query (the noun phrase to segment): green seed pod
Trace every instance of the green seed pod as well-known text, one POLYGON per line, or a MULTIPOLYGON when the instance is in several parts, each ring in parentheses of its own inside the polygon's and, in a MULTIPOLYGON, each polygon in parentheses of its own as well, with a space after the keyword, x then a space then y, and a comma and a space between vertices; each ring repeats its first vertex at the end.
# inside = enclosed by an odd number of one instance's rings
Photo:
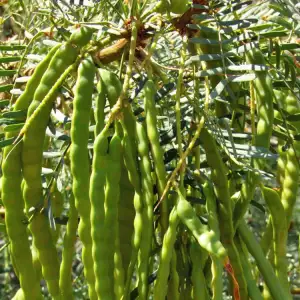
MULTIPOLYGON (((272 80, 266 70, 261 72, 255 72, 256 78, 253 82, 255 98, 256 102, 256 106, 258 118, 256 133, 255 138, 255 146, 262 147, 269 149, 270 145, 270 139, 272 134, 274 114, 273 109, 273 102, 274 96, 272 84, 272 80)), ((254 48, 246 54, 247 62, 251 64, 258 64, 265 65, 265 60, 263 55, 259 49, 254 48)), ((257 162, 260 164, 261 168, 261 162, 257 162)))
MULTIPOLYGON (((144 204, 142 200, 142 194, 140 178, 138 171, 137 158, 136 152, 132 148, 132 144, 128 132, 125 126, 123 127, 124 135, 122 141, 124 161, 125 165, 122 169, 121 186, 122 198, 119 209, 123 212, 119 217, 120 233, 122 232, 119 238, 126 237, 130 234, 132 235, 132 241, 131 246, 127 244, 126 245, 128 249, 129 256, 125 256, 124 250, 122 250, 123 254, 123 257, 130 257, 130 262, 123 261, 124 268, 127 272, 126 285, 124 295, 125 299, 127 299, 134 270, 137 259, 140 246, 143 228, 143 210, 144 204), (135 212, 135 218, 132 212, 132 198, 134 195, 133 201, 135 212), (134 232, 130 221, 133 220, 134 232), (133 186, 135 192, 133 195, 131 187, 133 186), (128 176, 126 176, 128 171, 128 176)), ((124 242, 129 242, 124 240, 121 247, 124 248, 124 242)))
MULTIPOLYGON (((117 267, 119 272, 124 273, 122 264, 120 265, 121 256, 120 255, 120 250, 115 247, 120 245, 118 234, 118 223, 115 221, 118 220, 118 207, 120 196, 121 161, 121 140, 117 132, 116 132, 110 142, 109 147, 109 152, 108 156, 106 177, 105 198, 105 223, 104 230, 106 237, 105 246, 107 250, 106 255, 105 261, 108 266, 109 273, 106 275, 113 275, 109 277, 113 284, 113 291, 115 290, 118 292, 124 288, 124 282, 122 282, 122 276, 117 276, 118 281, 113 282, 115 268, 117 267), (114 256, 119 255, 119 264, 115 267, 114 256)), ((106 297, 104 294, 102 299, 108 299, 107 295, 106 297)), ((101 281, 101 278, 98 279, 101 281)))
POLYGON ((115 246, 114 261, 114 290, 116 298, 117 299, 122 299, 124 292, 125 274, 123 266, 122 255, 120 249, 120 238, 119 227, 117 223, 116 230, 115 246))
POLYGON ((99 299, 115 299, 114 290, 119 291, 119 287, 114 285, 114 259, 115 253, 119 254, 119 249, 115 249, 119 244, 117 240, 118 223, 116 221, 118 218, 118 204, 120 193, 119 183, 121 174, 121 138, 115 133, 110 143, 108 155, 107 152, 107 145, 108 147, 107 137, 105 132, 101 132, 95 140, 94 149, 93 169, 90 183, 91 183, 90 197, 91 199, 91 217, 92 227, 93 249, 94 267, 96 278, 96 291, 99 299))
POLYGON ((133 249, 132 243, 132 238, 134 227, 135 209, 134 205, 135 197, 135 191, 128 178, 128 172, 122 161, 121 166, 120 193, 120 198, 118 210, 123 213, 118 214, 119 237, 120 241, 120 248, 122 259, 123 266, 124 270, 127 270, 130 263, 132 253, 133 249))
POLYGON ((192 266, 192 271, 191 278, 193 286, 193 299, 209 299, 209 296, 206 284, 205 276, 204 276, 202 263, 201 254, 201 249, 199 245, 196 241, 192 240, 191 243, 190 250, 190 254, 192 266))
POLYGON ((58 44, 50 50, 46 57, 39 63, 35 69, 33 74, 30 78, 26 85, 26 87, 24 91, 21 95, 17 100, 14 106, 14 110, 23 110, 28 108, 32 100, 33 100, 34 94, 38 86, 43 75, 48 67, 51 60, 57 51, 61 46, 61 44, 58 44))
POLYGON ((32 258, 33 264, 36 274, 37 277, 39 281, 42 279, 42 267, 39 259, 38 252, 38 251, 34 245, 32 247, 32 258))
POLYGON ((95 119, 96 123, 95 128, 95 138, 101 132, 104 127, 105 116, 104 111, 105 106, 106 102, 106 91, 103 83, 101 79, 100 79, 97 85, 97 92, 98 92, 96 100, 95 115, 95 119))
MULTIPOLYGON (((25 218, 23 211, 24 204, 23 203, 21 188, 21 182, 22 178, 21 173, 21 158, 22 146, 18 144, 15 148, 9 147, 5 148, 3 157, 4 157, 2 168, 4 181, 2 199, 6 209, 6 221, 8 228, 8 232, 11 242, 11 249, 18 271, 23 295, 25 299, 40 298, 41 296, 39 289, 39 280, 40 276, 33 271, 32 256, 29 246, 28 236, 26 230, 26 226, 24 222, 25 218), (13 226, 9 226, 11 217, 14 224, 13 226), (19 232, 16 237, 14 233, 18 227, 19 232), (9 200, 13 196, 14 201, 9 200), (12 208, 13 214, 9 213, 12 208), (14 239, 16 239, 17 245, 15 243, 14 239), (26 286, 26 282, 28 282, 28 286, 26 286), (12 185, 14 182, 14 188, 12 185)), ((18 98, 14 107, 14 110, 18 110, 27 109, 33 98, 33 96, 41 80, 41 78, 48 66, 50 61, 57 51, 60 45, 58 45, 51 49, 49 53, 42 62, 39 63, 34 73, 28 82, 22 95, 18 98)), ((14 137, 15 133, 11 132, 6 135, 6 138, 14 137)))
POLYGON ((205 249, 210 253, 220 258, 225 258, 226 254, 226 250, 225 249, 213 231, 209 231, 203 226, 196 213, 188 201, 181 196, 180 196, 177 207, 177 211, 178 215, 181 220, 188 228, 194 236, 201 247, 205 249))
MULTIPOLYGON (((206 208, 208 215, 208 223, 211 230, 215 233, 218 238, 220 238, 220 234, 218 218, 217 211, 217 202, 214 194, 212 185, 207 182, 203 185, 203 190, 206 200, 206 208)), ((212 261, 211 269, 212 273, 212 280, 211 282, 213 295, 212 300, 222 300, 223 284, 222 277, 223 267, 222 262, 218 257, 213 256, 211 257, 212 261)))
POLYGON ((93 62, 90 57, 84 59, 81 63, 78 70, 78 77, 74 95, 73 116, 71 127, 71 136, 72 144, 70 150, 71 168, 71 172, 73 176, 73 192, 75 200, 75 205, 80 217, 80 221, 78 231, 80 239, 83 245, 82 258, 85 275, 88 285, 90 299, 97 299, 95 288, 95 277, 93 267, 92 247, 91 228, 90 215, 91 209, 89 195, 89 182, 90 170, 88 146, 89 132, 89 126, 90 112, 92 104, 92 97, 94 85, 95 68, 93 62))
POLYGON ((87 44, 88 44, 91 39, 93 32, 95 32, 95 30, 89 27, 83 26, 85 27, 81 27, 72 33, 70 37, 69 42, 77 46, 78 47, 83 47, 87 44))
POLYGON ((69 211, 67 227, 63 242, 62 261, 61 260, 60 270, 59 285, 61 292, 61 300, 73 300, 72 273, 72 266, 73 258, 75 251, 75 242, 77 237, 76 234, 78 226, 78 213, 76 209, 73 195, 71 195, 69 200, 70 204, 69 207, 69 211))
MULTIPOLYGON (((123 151, 125 166, 122 162, 122 171, 120 182, 120 188, 122 197, 122 201, 119 202, 119 209, 123 213, 118 215, 119 221, 119 228, 121 252, 124 269, 127 269, 130 263, 130 267, 128 270, 128 275, 131 279, 135 261, 135 254, 130 243, 129 242, 133 233, 134 213, 133 199, 134 197, 134 189, 140 193, 140 179, 137 173, 137 147, 135 137, 135 118, 132 113, 130 106, 128 106, 123 108, 123 120, 121 120, 123 131, 123 138, 122 142, 124 151, 123 151)), ((115 105, 122 91, 122 85, 117 75, 104 69, 100 69, 100 77, 101 79, 98 85, 98 89, 101 94, 105 94, 105 101, 107 99, 111 108, 115 105)), ((128 277, 127 284, 127 288, 130 284, 130 279, 128 277)), ((135 201, 139 199, 139 197, 135 197, 135 201)), ((101 112, 99 112, 99 117, 100 116, 101 112)))
MULTIPOLYGON (((283 205, 286 217, 286 224, 288 228, 291 221, 293 212, 297 197, 298 186, 298 182, 300 174, 298 158, 300 151, 300 145, 299 141, 294 141, 287 151, 284 151, 281 149, 278 150, 280 154, 280 158, 278 161, 278 177, 280 181, 281 188, 281 192, 280 196, 282 205, 283 205)), ((300 112, 300 106, 298 101, 295 96, 288 92, 283 92, 275 91, 276 98, 279 103, 284 110, 291 114, 296 114, 300 112)), ((272 234, 272 223, 273 222, 269 221, 265 232, 261 240, 261 246, 264 252, 264 253, 268 253, 271 244, 272 234)), ((299 122, 292 122, 291 124, 295 126, 297 130, 297 134, 300 130, 299 122)))
POLYGON ((246 248, 242 242, 239 236, 235 235, 235 243, 240 255, 242 265, 244 273, 245 278, 247 282, 248 293, 251 299, 263 300, 263 297, 261 292, 258 287, 255 279, 252 273, 252 269, 253 269, 250 262, 248 252, 246 248))
POLYGON ((20 290, 19 288, 15 295, 12 299, 13 300, 24 300, 25 298, 25 296, 23 291, 20 287, 20 290))
POLYGON ((47 92, 51 91, 52 86, 56 86, 56 82, 69 66, 73 64, 79 53, 80 48, 74 46, 67 42, 57 50, 40 82, 34 95, 34 99, 30 105, 28 112, 28 118, 31 114, 35 117, 27 121, 27 127, 24 133, 22 155, 22 169, 25 183, 23 193, 27 215, 30 215, 33 207, 36 210, 29 227, 33 236, 33 242, 38 252, 39 259, 41 263, 44 279, 46 280, 49 291, 53 298, 57 298, 60 294, 59 287, 59 263, 57 253, 51 235, 49 225, 45 216, 38 211, 43 202, 41 174, 42 164, 42 154, 46 129, 55 96, 55 90, 49 96, 47 92), (44 98, 48 96, 47 102, 43 103, 44 98), (34 110, 39 106, 41 106, 37 109, 38 113, 34 110))
POLYGON ((91 211, 91 233, 93 246, 92 247, 92 251, 96 284, 96 291, 98 299, 114 299, 113 270, 108 268, 112 266, 106 263, 107 248, 106 245, 105 218, 105 189, 107 166, 107 156, 108 142, 106 132, 101 132, 96 138, 94 145, 94 154, 92 168, 92 174, 90 180, 90 189, 91 211))
POLYGON ((158 267, 157 276, 154 287, 154 299, 160 300, 164 300, 166 296, 167 292, 168 283, 168 279, 170 272, 170 266, 172 255, 176 255, 175 252, 170 250, 174 248, 175 240, 176 242, 177 227, 180 221, 177 212, 176 205, 172 210, 169 217, 169 225, 167 230, 164 236, 160 258, 160 262, 158 267))
MULTIPOLYGON (((29 117, 43 100, 51 88, 56 82, 59 77, 64 71, 67 67, 73 63, 77 57, 78 53, 78 49, 71 44, 67 43, 60 47, 53 57, 49 64, 48 68, 43 76, 39 85, 34 95, 34 98, 29 108, 28 115, 29 117)), ((51 104, 50 109, 51 111, 52 106, 51 104)))
MULTIPOLYGON (((8 228, 9 226, 11 217, 14 224, 8 231, 9 239, 10 237, 12 256, 14 257, 15 265, 19 265, 18 270, 18 274, 22 289, 22 294, 26 299, 41 298, 41 294, 39 290, 39 280, 40 276, 33 271, 32 256, 29 247, 28 235, 24 221, 25 217, 23 211, 24 206, 21 188, 21 182, 22 178, 21 173, 21 156, 22 148, 19 144, 11 151, 13 147, 6 147, 4 151, 2 168, 4 181, 2 198, 6 211, 6 221, 8 228), (18 227, 20 231, 17 236, 13 233, 18 227), (10 199, 15 199, 12 203, 10 199), (26 288, 26 282, 28 282, 28 286, 26 288), (13 214, 9 213, 12 209, 13 214), (17 245, 15 243, 14 239, 16 239, 17 245), (13 164, 13 168, 9 166, 13 164), (14 188, 12 185, 14 182, 14 188)), ((50 61, 60 46, 60 44, 50 50, 49 54, 39 63, 27 84, 25 89, 21 96, 17 100, 14 106, 14 110, 20 110, 27 109, 40 82, 41 78, 48 66, 50 61)), ((6 134, 6 138, 13 137, 16 133, 12 132, 6 134)))
POLYGON ((288 281, 287 272, 286 250, 287 236, 287 232, 286 219, 282 216, 284 216, 284 208, 280 200, 279 194, 274 190, 270 188, 263 187, 262 192, 267 205, 270 211, 272 223, 273 231, 273 240, 274 262, 274 268, 276 274, 287 294, 289 294, 290 289, 288 281))
POLYGON ((238 227, 238 232, 241 238, 245 244, 249 252, 255 260, 256 263, 272 296, 274 300, 290 299, 289 293, 287 295, 284 289, 283 289, 279 280, 276 276, 272 267, 262 250, 257 241, 254 235, 250 229, 249 229, 244 220, 243 219, 238 227))
POLYGON ((103 87, 105 90, 110 106, 113 107, 116 103, 120 95, 122 89, 122 85, 119 79, 115 73, 114 75, 114 73, 104 69, 99 69, 101 81, 103 82, 103 87))
POLYGON ((217 198, 219 200, 218 213, 219 224, 223 224, 220 228, 220 235, 221 241, 228 253, 229 259, 234 271, 235 277, 237 279, 239 286, 241 298, 247 297, 247 290, 245 278, 244 278, 241 264, 238 253, 233 240, 234 235, 234 231, 232 217, 232 205, 228 185, 228 181, 226 173, 226 169, 216 144, 210 133, 204 127, 201 132, 200 139, 202 141, 208 163, 211 168, 211 179, 214 184, 214 191, 217 198))
POLYGON ((139 262, 138 271, 139 281, 138 285, 139 291, 139 295, 140 299, 148 299, 148 286, 149 258, 152 247, 153 223, 153 205, 154 201, 153 192, 153 186, 151 174, 152 169, 151 162, 149 158, 149 154, 148 141, 143 125, 136 123, 136 131, 138 143, 138 151, 140 158, 140 164, 141 178, 142 188, 144 200, 143 223, 145 230, 143 230, 143 234, 141 244, 139 262))
MULTIPOLYGON (((158 191, 159 200, 160 199, 164 191, 166 184, 167 178, 163 155, 165 154, 160 144, 158 128, 157 119, 157 114, 155 104, 155 92, 156 90, 154 82, 152 80, 148 80, 144 87, 144 102, 146 117, 146 126, 147 134, 150 144, 154 167, 157 179, 158 191)), ((162 233, 164 234, 167 229, 168 215, 168 210, 167 201, 163 201, 161 205, 160 210, 161 219, 162 233)))

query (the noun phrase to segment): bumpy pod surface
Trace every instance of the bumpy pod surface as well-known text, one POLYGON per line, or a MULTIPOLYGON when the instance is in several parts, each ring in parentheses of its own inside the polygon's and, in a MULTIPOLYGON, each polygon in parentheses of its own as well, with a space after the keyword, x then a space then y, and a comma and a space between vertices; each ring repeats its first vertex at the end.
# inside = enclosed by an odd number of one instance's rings
POLYGON ((174 251, 170 250, 174 248, 175 240, 176 242, 177 227, 180 221, 178 216, 177 211, 176 205, 172 210, 169 217, 169 225, 167 230, 164 236, 160 258, 160 263, 158 268, 157 277, 154 288, 154 298, 159 300, 160 299, 165 299, 167 293, 168 287, 168 278, 170 274, 170 266, 172 258, 174 251))
POLYGON ((92 97, 94 85, 95 67, 90 57, 89 57, 82 61, 79 67, 76 88, 75 87, 73 118, 71 128, 71 137, 72 143, 70 151, 71 168, 71 172, 73 176, 73 193, 77 210, 80 217, 80 221, 78 230, 80 239, 83 245, 82 257, 85 275, 89 289, 89 294, 91 299, 98 299, 95 290, 95 279, 93 267, 91 230, 90 215, 91 208, 89 194, 89 182, 90 170, 88 146, 89 132, 89 126, 90 112, 92 104, 92 97))
POLYGON ((287 238, 287 232, 286 219, 282 216, 284 216, 284 208, 280 200, 279 194, 274 190, 270 188, 264 187, 262 191, 265 200, 268 206, 270 213, 272 222, 273 232, 273 240, 274 262, 274 266, 275 272, 287 294, 289 293, 289 286, 287 274, 286 248, 287 238))
MULTIPOLYGON (((272 80, 270 76, 265 70, 261 72, 256 72, 256 78, 253 82, 255 98, 256 102, 256 106, 258 118, 256 133, 255 138, 255 146, 265 147, 265 148, 269 149, 270 143, 270 139, 272 134, 274 114, 273 109, 273 102, 274 96, 272 84, 272 80)), ((264 57, 262 53, 259 49, 253 49, 246 54, 248 63, 265 65, 265 61, 264 57)))
MULTIPOLYGON (((24 205, 23 200, 21 186, 22 177, 21 170, 21 162, 22 144, 15 147, 8 147, 4 148, 2 170, 3 174, 2 185, 2 199, 6 212, 6 221, 7 231, 11 244, 11 249, 15 264, 18 269, 20 283, 22 288, 22 292, 25 299, 40 298, 41 294, 39 290, 39 282, 38 277, 33 268, 32 261, 32 255, 29 246, 28 235, 26 231, 25 216, 23 212, 24 205)), ((17 100, 14 106, 14 110, 20 110, 27 109, 40 82, 41 78, 48 66, 50 61, 60 46, 53 47, 46 57, 39 63, 29 81, 27 82, 25 90, 17 100)), ((6 139, 15 136, 16 132, 6 133, 6 139)))
POLYGON ((182 196, 180 196, 177 207, 177 212, 180 219, 187 227, 192 233, 196 239, 200 246, 207 250, 211 254, 224 259, 226 255, 226 251, 216 235, 213 231, 208 231, 201 222, 197 216, 197 215, 190 203, 182 196))
MULTIPOLYGON (((160 144, 160 139, 158 129, 157 118, 157 114, 155 104, 155 94, 156 88, 154 83, 152 80, 148 80, 144 87, 144 101, 146 117, 146 128, 147 134, 150 144, 151 151, 153 159, 153 163, 157 179, 158 193, 159 198, 161 197, 165 188, 167 179, 166 171, 164 163, 164 152, 160 144)), ((163 201, 160 207, 160 211, 162 230, 163 234, 167 229, 168 217, 168 210, 167 201, 163 201)))
POLYGON ((153 192, 153 186, 151 174, 152 167, 149 155, 148 139, 144 128, 142 124, 136 123, 136 129, 138 144, 138 151, 140 158, 140 163, 139 163, 141 174, 141 178, 142 188, 144 196, 144 201, 143 220, 145 228, 142 238, 140 252, 138 271, 139 281, 139 294, 142 299, 147 299, 148 295, 148 284, 149 258, 152 247, 153 221, 153 205, 154 201, 153 192))
POLYGON ((196 299, 209 299, 209 296, 207 288, 206 283, 205 277, 203 271, 201 253, 201 249, 199 245, 196 241, 192 240, 191 242, 190 249, 190 254, 192 265, 192 271, 191 278, 193 286, 193 298, 196 299))
POLYGON ((96 283, 96 291, 98 299, 114 299, 113 272, 110 265, 106 263, 107 252, 112 250, 106 247, 106 242, 107 234, 105 231, 105 189, 108 158, 107 152, 108 148, 108 140, 105 132, 101 132, 96 138, 94 145, 94 155, 92 169, 92 173, 90 181, 91 216, 91 232, 93 243, 92 253, 94 262, 94 268, 96 283))
MULTIPOLYGON (((38 252, 38 256, 41 263, 43 276, 46 281, 50 293, 54 299, 60 297, 59 284, 59 263, 55 246, 52 239, 49 225, 45 216, 38 211, 43 204, 43 199, 41 175, 42 163, 42 156, 45 133, 53 103, 55 99, 55 93, 51 95, 47 102, 43 104, 44 99, 60 77, 70 65, 74 63, 80 51, 80 46, 68 42, 59 48, 51 60, 49 65, 40 82, 34 95, 34 99, 30 105, 28 112, 28 118, 34 113, 35 109, 41 106, 40 112, 29 122, 23 137, 22 162, 22 169, 25 183, 23 193, 27 215, 31 213, 32 208, 35 208, 35 214, 29 226, 33 236, 33 242, 38 252)), ((86 34, 91 38, 91 33, 83 33, 82 28, 77 31, 81 33, 82 38, 86 38, 86 34)))
POLYGON ((62 260, 61 262, 60 269, 59 288, 60 286, 61 296, 62 300, 73 300, 72 274, 72 268, 73 258, 75 250, 75 242, 77 237, 76 232, 77 234, 78 222, 78 213, 76 209, 73 195, 71 195, 69 202, 70 202, 67 227, 63 242, 62 260))
MULTIPOLYGON (((118 284, 123 285, 119 280, 114 281, 114 270, 118 267, 118 270, 122 272, 122 267, 119 266, 115 266, 114 260, 114 256, 119 254, 120 249, 116 249, 116 246, 119 246, 118 234, 118 223, 115 221, 118 220, 118 206, 120 198, 120 190, 121 168, 121 138, 116 131, 110 142, 109 147, 109 151, 108 156, 106 177, 105 198, 105 220, 104 229, 106 238, 105 243, 105 248, 107 249, 105 261, 108 267, 108 277, 113 284, 113 290, 119 291, 118 284)), ((108 299, 106 296, 100 299, 108 299)), ((118 276, 117 279, 121 279, 118 276)))
MULTIPOLYGON (((132 165, 132 163, 137 165, 137 154, 135 136, 135 119, 131 111, 129 106, 123 108, 123 118, 122 123, 123 131, 123 154, 126 168, 122 162, 122 172, 120 181, 121 199, 119 203, 119 210, 123 212, 122 214, 118 214, 118 218, 120 243, 120 248, 124 269, 126 270, 129 266, 132 254, 132 247, 130 241, 133 232, 134 214, 135 212, 133 203, 134 191, 140 183, 139 182, 139 176, 132 175, 128 174, 137 166, 132 165), (133 158, 129 159, 129 152, 133 158)), ((122 91, 122 84, 116 74, 104 69, 100 69, 100 80, 98 86, 98 90, 101 95, 101 98, 106 97, 111 108, 115 105, 122 91)), ((96 114, 101 118, 101 113, 100 111, 96 114)), ((96 128, 101 127, 97 121, 96 128)))

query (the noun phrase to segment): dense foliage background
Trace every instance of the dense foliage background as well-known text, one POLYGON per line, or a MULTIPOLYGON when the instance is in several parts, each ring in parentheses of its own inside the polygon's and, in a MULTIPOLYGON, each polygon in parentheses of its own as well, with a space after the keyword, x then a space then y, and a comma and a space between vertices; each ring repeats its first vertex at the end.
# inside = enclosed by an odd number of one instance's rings
MULTIPOLYGON (((272 80, 272 88, 287 94, 292 92, 299 102, 300 72, 300 6, 296 0, 256 1, 203 1, 195 0, 193 8, 187 7, 186 13, 174 14, 170 9, 162 9, 159 5, 168 1, 101 0, 86 6, 69 5, 68 1, 2 0, 0 4, 1 41, 0 46, 0 146, 2 150, 14 141, 5 138, 5 133, 19 129, 26 120, 26 111, 11 112, 11 107, 24 89, 24 84, 33 73, 36 66, 56 43, 66 41, 74 28, 85 25, 95 29, 92 46, 96 49, 93 56, 96 66, 115 72, 123 81, 126 76, 132 22, 136 21, 139 26, 133 71, 129 81, 128 98, 134 114, 141 123, 145 120, 143 87, 151 69, 157 88, 155 98, 158 117, 157 126, 168 178, 180 162, 183 152, 188 149, 201 117, 205 117, 205 126, 210 132, 223 159, 231 190, 231 196, 240 191, 248 173, 259 168, 260 181, 268 186, 279 189, 278 169, 281 147, 288 148, 300 139, 295 130, 300 120, 300 111, 292 115, 274 99, 275 119, 269 148, 256 146, 253 137, 259 116, 251 104, 251 85, 258 71, 267 71, 272 80), (255 66, 247 61, 245 53, 252 48, 259 48, 264 56, 265 64, 255 66), (258 168, 252 164, 257 159, 264 160, 265 167, 258 168)), ((63 208, 56 217, 51 210, 51 202, 46 198, 45 207, 51 228, 56 222, 58 233, 57 247, 60 257, 68 218, 70 194, 72 182, 68 152, 69 148, 76 72, 72 73, 59 90, 48 127, 44 150, 42 178, 46 196, 48 183, 56 180, 58 190, 63 198, 63 208)), ((197 174, 211 178, 211 172, 201 143, 198 139, 187 157, 171 184, 170 194, 175 193, 177 184, 184 186, 189 202, 193 204, 202 222, 207 225, 207 214, 201 185, 197 179, 197 174)), ((11 262, 9 242, 5 226, 5 210, 0 201, 0 299, 11 299, 20 287, 11 262)), ((290 227, 289 225, 287 247, 288 270, 292 293, 295 299, 300 292, 299 237, 300 227, 300 206, 298 196, 290 227)), ((245 219, 259 240, 263 235, 269 216, 269 209, 262 196, 261 190, 257 188, 245 215, 245 219)), ((188 250, 190 238, 182 226, 178 231, 176 246, 179 278, 187 284, 181 287, 182 299, 188 299, 189 292, 191 265, 188 250)), ((81 259, 81 242, 77 238, 72 271, 75 299, 87 299, 87 290, 81 259)), ((158 230, 153 240, 151 272, 149 282, 151 292, 159 262, 159 256, 162 244, 161 234, 156 215, 153 226, 158 230)), ((230 273, 224 270, 223 277, 225 283, 223 291, 224 298, 233 294, 230 273)), ((91 161, 94 139, 93 133, 95 122, 91 114, 89 147, 91 161)), ((43 281, 43 294, 50 299, 46 286, 43 281)), ((137 297, 137 289, 132 288, 131 299, 137 297)), ((209 274, 209 264, 204 264, 204 274, 209 274)), ((252 267, 256 268, 256 262, 249 256, 252 267)), ((105 110, 107 118, 111 109, 107 105, 105 110)), ((155 186, 155 204, 159 200, 155 186)), ((258 279, 258 284, 262 290, 262 280, 258 279)), ((95 92, 92 98, 95 104, 95 92)), ((293 179, 299 183, 299 178, 293 179)))

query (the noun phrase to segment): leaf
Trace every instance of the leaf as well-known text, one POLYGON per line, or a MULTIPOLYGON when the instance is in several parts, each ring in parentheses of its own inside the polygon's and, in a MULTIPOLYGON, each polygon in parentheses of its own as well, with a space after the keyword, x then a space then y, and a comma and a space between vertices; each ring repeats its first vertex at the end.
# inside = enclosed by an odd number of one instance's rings
POLYGON ((3 77, 8 77, 12 76, 18 72, 15 70, 10 70, 0 69, 0 76, 3 77))
POLYGON ((255 34, 251 32, 246 32, 248 33, 244 33, 238 36, 233 37, 229 39, 221 40, 222 41, 211 39, 199 38, 193 37, 195 38, 190 38, 190 42, 198 44, 207 45, 219 45, 221 44, 226 45, 231 44, 236 42, 240 42, 245 40, 250 39, 255 36, 255 34))
POLYGON ((251 81, 255 79, 256 77, 257 76, 253 73, 254 74, 246 74, 239 76, 231 76, 226 79, 221 80, 217 85, 214 90, 210 93, 210 99, 214 99, 221 94, 224 89, 229 82, 240 82, 251 81))
POLYGON ((10 124, 5 126, 3 130, 5 131, 3 132, 18 132, 24 127, 25 123, 20 123, 18 124, 10 124))
POLYGON ((193 2, 192 7, 195 8, 205 10, 209 10, 209 6, 198 4, 194 4, 193 2))
POLYGON ((11 138, 0 141, 0 148, 3 148, 7 146, 12 145, 14 141, 16 138, 14 137, 12 138, 11 138))
POLYGON ((233 146, 231 142, 227 141, 224 143, 231 153, 234 153, 235 148, 236 153, 238 157, 249 158, 258 158, 271 159, 275 160, 278 159, 278 154, 271 153, 268 149, 262 147, 258 147, 252 146, 245 144, 240 144, 234 143, 234 149, 233 150, 233 146))
POLYGON ((293 29, 293 25, 292 23, 281 16, 273 16, 267 19, 271 22, 272 22, 276 23, 286 28, 287 29, 291 30, 293 29))
POLYGON ((8 118, 0 118, 0 125, 6 125, 15 124, 19 124, 20 122, 20 121, 8 118))
POLYGON ((273 30, 275 31, 264 32, 260 32, 260 36, 265 38, 269 38, 284 37, 288 35, 289 34, 285 31, 277 31, 273 30))
POLYGON ((281 44, 280 46, 281 50, 291 50, 298 49, 300 48, 300 44, 294 43, 290 43, 288 44, 281 44))
POLYGON ((208 39, 202 38, 190 38, 190 42, 198 44, 207 45, 218 45, 220 44, 219 40, 208 39))
POLYGON ((204 54, 195 56, 191 56, 185 63, 185 65, 188 65, 194 63, 194 62, 207 61, 221 60, 226 57, 231 57, 236 55, 232 52, 228 52, 223 55, 219 54, 204 54))
POLYGON ((13 62, 17 62, 21 60, 21 56, 8 56, 4 57, 0 57, 0 63, 6 63, 13 62))
MULTIPOLYGON (((237 65, 227 66, 225 69, 226 72, 231 71, 268 71, 269 69, 270 68, 264 65, 254 65, 248 64, 250 65, 237 65)), ((216 67, 218 68, 210 69, 206 70, 197 72, 196 75, 198 77, 202 77, 215 75, 224 74, 224 68, 220 67, 216 67)))
POLYGON ((286 118, 286 120, 290 122, 295 122, 300 121, 300 113, 296 113, 298 114, 288 115, 286 118))
MULTIPOLYGON (((274 118, 274 125, 279 125, 283 127, 287 127, 287 129, 294 131, 298 130, 292 125, 284 122, 283 121, 283 120, 276 118, 274 118)), ((274 107, 275 109, 275 104, 274 107)))
POLYGON ((228 54, 232 53, 233 54, 241 54, 250 50, 254 48, 260 47, 259 46, 258 42, 254 41, 256 42, 252 42, 244 44, 243 45, 233 49, 226 53, 228 53, 228 54))
POLYGON ((285 7, 279 4, 273 3, 271 3, 270 2, 269 7, 280 13, 280 15, 286 16, 287 17, 291 17, 291 13, 290 15, 289 10, 283 8, 285 7))
POLYGON ((238 10, 245 6, 251 5, 252 3, 252 1, 244 1, 246 2, 239 3, 235 5, 234 5, 228 9, 227 9, 222 12, 224 14, 222 15, 230 14, 228 13, 233 12, 238 10))
POLYGON ((187 27, 191 29, 198 30, 203 31, 201 32, 213 33, 217 33, 217 32, 214 28, 205 26, 204 25, 192 24, 187 24, 187 27))
POLYGON ((21 119, 26 119, 27 114, 27 110, 20 110, 16 111, 12 111, 3 113, 2 116, 3 118, 14 119, 18 119, 23 118, 21 119))
POLYGON ((10 100, 8 99, 2 99, 4 100, 0 100, 0 108, 3 108, 9 105, 10 104, 10 100))
POLYGON ((166 84, 157 91, 155 95, 155 102, 157 102, 164 98, 166 96, 176 87, 176 83, 172 82, 170 82, 166 84))
POLYGON ((230 27, 243 25, 245 24, 246 25, 250 24, 251 25, 253 23, 257 23, 258 21, 258 19, 254 18, 247 18, 249 19, 240 20, 236 20, 220 21, 218 22, 220 26, 230 27))
POLYGON ((296 134, 298 135, 294 135, 293 137, 295 141, 300 141, 300 134, 296 134))
POLYGON ((261 23, 263 24, 254 25, 248 28, 251 30, 255 32, 259 32, 266 29, 269 29, 270 27, 273 28, 273 24, 271 23, 261 23))
POLYGON ((24 45, 0 45, 0 51, 7 51, 5 52, 17 51, 26 49, 26 46, 24 45))
POLYGON ((200 21, 198 22, 205 21, 214 21, 214 19, 210 16, 206 14, 195 14, 191 17, 195 20, 200 21))
POLYGON ((280 131, 273 129, 272 134, 274 136, 282 140, 288 141, 289 140, 289 136, 286 134, 280 131))
POLYGON ((0 92, 9 92, 13 87, 13 85, 12 84, 9 84, 5 85, 1 85, 0 88, 0 92))
POLYGON ((227 40, 223 40, 222 42, 224 45, 231 44, 236 42, 240 42, 245 40, 253 38, 255 35, 255 34, 251 32, 247 32, 245 33, 244 33, 238 36, 232 37, 232 38, 227 40))

